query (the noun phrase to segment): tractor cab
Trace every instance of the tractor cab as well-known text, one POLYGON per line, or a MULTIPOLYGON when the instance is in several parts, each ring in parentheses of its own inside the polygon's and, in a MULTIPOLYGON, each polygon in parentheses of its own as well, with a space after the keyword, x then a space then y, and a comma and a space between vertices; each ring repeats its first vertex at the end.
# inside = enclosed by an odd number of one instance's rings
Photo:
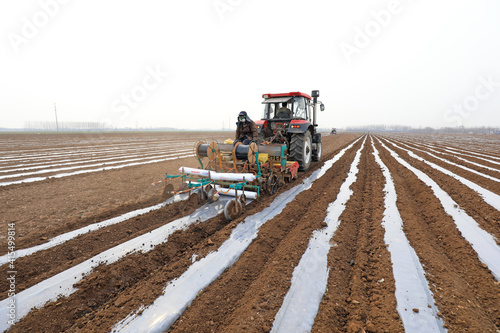
POLYGON ((311 121, 310 116, 311 113, 309 109, 311 108, 310 100, 303 96, 287 96, 285 97, 277 97, 265 98, 263 102, 264 108, 263 115, 262 119, 272 120, 293 119, 299 119, 311 121))
POLYGON ((321 134, 316 132, 316 114, 317 104, 322 112, 325 106, 317 100, 319 94, 319 90, 312 90, 312 96, 301 92, 295 92, 272 94, 262 94, 264 99, 262 103, 264 107, 262 120, 255 121, 259 135, 260 142, 277 143, 285 143, 289 148, 289 152, 291 160, 299 161, 300 170, 307 170, 311 161, 318 161, 321 157, 321 134))
POLYGON ((263 94, 264 101, 262 103, 264 107, 262 120, 272 120, 295 119, 305 120, 311 122, 312 122, 312 108, 313 104, 310 96, 304 93, 298 92, 289 92, 291 93, 273 94, 263 94))
POLYGON ((297 92, 289 92, 291 93, 269 94, 263 94, 263 115, 261 120, 256 122, 259 133, 262 139, 269 138, 279 132, 284 135, 295 132, 303 132, 307 130, 313 131, 314 127, 310 128, 312 125, 312 104, 311 97, 305 93, 297 92))

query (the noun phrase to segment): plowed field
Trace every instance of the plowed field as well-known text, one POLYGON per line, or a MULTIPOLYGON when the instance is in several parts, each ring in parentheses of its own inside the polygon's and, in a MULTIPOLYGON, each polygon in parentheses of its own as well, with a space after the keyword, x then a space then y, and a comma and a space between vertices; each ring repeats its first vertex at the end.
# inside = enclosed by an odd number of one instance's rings
POLYGON ((500 136, 474 136, 387 134, 344 134, 323 136, 323 158, 295 181, 247 205, 242 216, 231 222, 225 221, 222 202, 201 205, 178 195, 166 202, 162 198, 164 173, 175 174, 180 166, 198 167, 192 148, 199 139, 226 139, 233 133, 139 133, 135 134, 0 135, 0 214, 2 222, 1 278, 0 329, 12 332, 308 332, 500 332, 500 136))

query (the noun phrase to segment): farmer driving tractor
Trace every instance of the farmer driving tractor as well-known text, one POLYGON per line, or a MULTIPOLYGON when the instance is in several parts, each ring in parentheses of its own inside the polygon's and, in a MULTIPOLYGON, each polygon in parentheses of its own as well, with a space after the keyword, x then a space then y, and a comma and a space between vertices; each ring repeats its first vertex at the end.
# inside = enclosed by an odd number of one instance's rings
POLYGON ((234 144, 240 141, 243 145, 247 145, 253 142, 258 142, 258 133, 256 125, 254 121, 249 118, 246 111, 241 111, 238 116, 238 119, 235 139, 234 144))

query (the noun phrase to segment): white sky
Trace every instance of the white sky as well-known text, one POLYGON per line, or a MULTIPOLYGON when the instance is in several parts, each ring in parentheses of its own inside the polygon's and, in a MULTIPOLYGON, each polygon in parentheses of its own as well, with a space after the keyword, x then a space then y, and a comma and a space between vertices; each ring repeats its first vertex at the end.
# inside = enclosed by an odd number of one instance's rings
POLYGON ((54 121, 54 102, 57 103, 59 121, 105 122, 115 127, 170 127, 196 129, 234 128, 238 111, 245 109, 254 120, 261 117, 261 94, 319 89, 326 110, 319 114, 319 124, 322 128, 377 124, 443 127, 448 126, 500 126, 500 2, 496 0, 473 1, 387 0, 366 1, 290 0, 194 0, 190 1, 148 0, 139 1, 121 0, 39 0, 7 1, 0 2, 0 116, 0 127, 19 128, 27 121, 54 121), (357 32, 367 30, 370 35, 364 39, 357 32), (346 56, 341 47, 357 51, 346 56), (160 71, 157 81, 148 73, 160 71), (379 24, 372 13, 379 13, 379 24), (132 96, 127 107, 126 95, 132 96), (463 109, 454 109, 457 104, 463 109))

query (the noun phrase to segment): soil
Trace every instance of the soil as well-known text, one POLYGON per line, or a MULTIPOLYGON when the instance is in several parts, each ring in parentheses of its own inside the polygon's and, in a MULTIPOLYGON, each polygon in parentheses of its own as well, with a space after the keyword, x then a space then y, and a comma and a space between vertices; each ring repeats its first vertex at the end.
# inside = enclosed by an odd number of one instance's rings
MULTIPOLYGON (((395 160, 371 134, 363 147, 356 183, 351 186, 352 196, 340 218, 341 223, 331 241, 333 245, 328 256, 329 275, 327 288, 313 326, 313 332, 404 332, 404 327, 396 308, 395 287, 390 254, 384 241, 384 229, 381 223, 384 211, 384 177, 373 155, 372 140, 393 178, 398 196, 397 205, 404 223, 404 232, 424 267, 441 318, 450 332, 497 332, 500 328, 500 285, 456 227, 428 186, 395 160)), ((168 331, 174 332, 268 332, 290 286, 293 272, 306 248, 312 232, 323 227, 328 205, 336 199, 357 151, 363 143, 360 139, 309 189, 296 196, 283 211, 261 227, 257 237, 233 265, 208 287, 204 289, 168 331)), ((192 263, 193 254, 199 260, 218 248, 230 235, 235 226, 249 216, 262 210, 279 194, 294 186, 321 166, 316 162, 295 181, 279 188, 278 194, 266 195, 246 206, 242 216, 229 223, 222 215, 173 233, 165 243, 146 253, 133 253, 110 265, 101 265, 76 284, 76 292, 31 312, 10 328, 11 332, 107 332, 129 314, 153 303, 168 282, 180 276, 192 263)), ((16 248, 24 248, 43 243, 54 236, 137 209, 162 202, 163 183, 152 184, 163 179, 164 173, 175 174, 180 166, 199 166, 195 157, 173 160, 0 187, 0 212, 4 231, 9 223, 16 223, 16 248)), ((16 291, 20 292, 103 251, 183 216, 191 214, 198 206, 196 202, 179 202, 160 209, 78 237, 58 246, 16 260, 17 280, 16 291)), ((499 171, 486 170, 445 154, 445 146, 489 156, 497 156, 494 147, 500 146, 500 138, 469 136, 472 148, 468 151, 465 138, 443 135, 430 137, 402 135, 376 135, 402 158, 431 177, 465 211, 486 231, 500 240, 500 212, 484 202, 479 195, 455 179, 413 158, 392 144, 404 144, 433 153, 423 143, 440 145, 440 156, 497 178, 500 174, 500 165, 473 158, 466 158, 499 171)), ((91 146, 97 151, 116 146, 123 152, 131 145, 141 147, 140 154, 152 153, 160 146, 172 143, 192 147, 201 138, 222 140, 232 137, 232 133, 166 133, 135 133, 44 135, 0 135, 4 154, 29 154, 57 152, 91 146)), ((412 148, 417 155, 500 195, 499 183, 449 164, 412 148)), ((362 135, 353 133, 323 136, 323 162, 331 158, 362 135)), ((0 282, 2 299, 7 297, 8 283, 4 278, 0 282)), ((3 255, 8 251, 5 245, 0 250, 3 255)), ((5 244, 6 234, 0 236, 5 244)), ((9 271, 5 264, 1 271, 9 271)))

